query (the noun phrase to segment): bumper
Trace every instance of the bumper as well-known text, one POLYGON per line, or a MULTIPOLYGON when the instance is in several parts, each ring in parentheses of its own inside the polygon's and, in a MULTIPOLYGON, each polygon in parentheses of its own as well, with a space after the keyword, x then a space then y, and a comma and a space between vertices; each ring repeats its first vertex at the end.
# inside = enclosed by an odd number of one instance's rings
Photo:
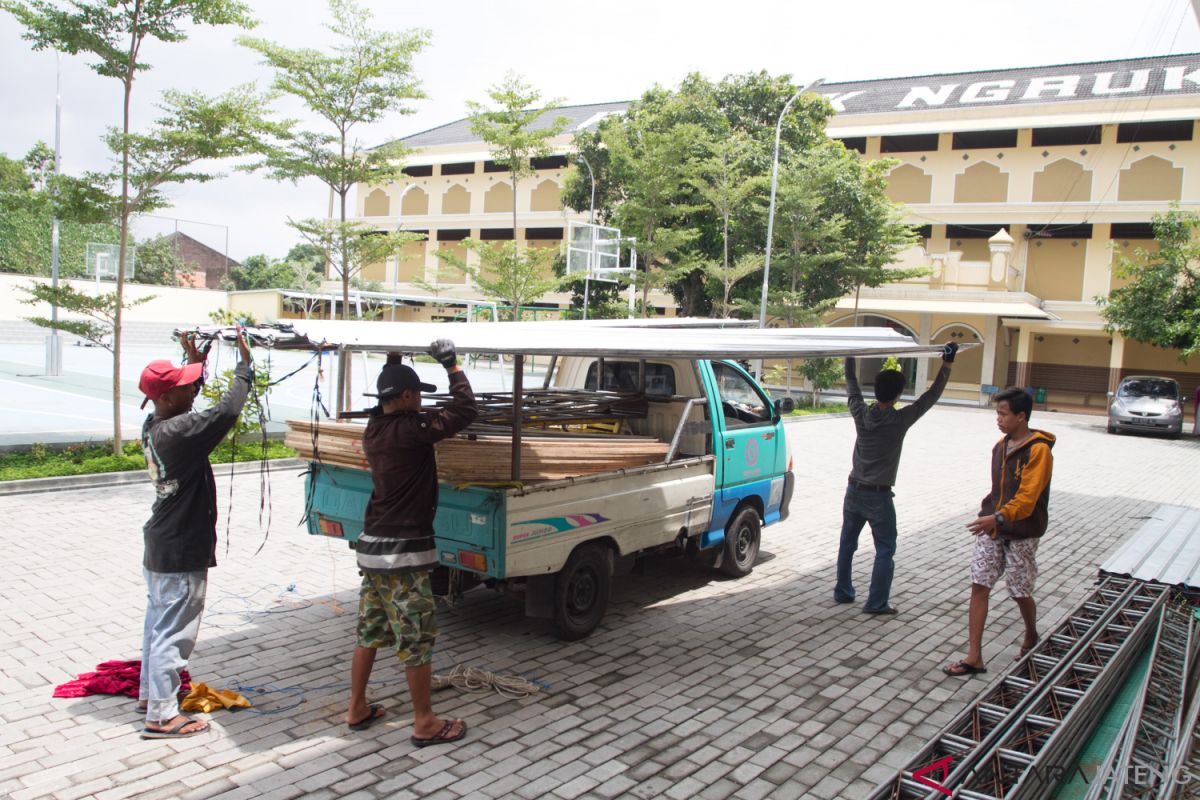
POLYGON ((779 511, 779 521, 786 520, 789 514, 789 508, 794 490, 795 477, 793 472, 789 471, 784 474, 784 486, 782 498, 779 511))
POLYGON ((1183 417, 1170 418, 1166 417, 1143 417, 1109 416, 1109 425, 1124 432, 1142 432, 1176 434, 1181 434, 1183 427, 1183 417))

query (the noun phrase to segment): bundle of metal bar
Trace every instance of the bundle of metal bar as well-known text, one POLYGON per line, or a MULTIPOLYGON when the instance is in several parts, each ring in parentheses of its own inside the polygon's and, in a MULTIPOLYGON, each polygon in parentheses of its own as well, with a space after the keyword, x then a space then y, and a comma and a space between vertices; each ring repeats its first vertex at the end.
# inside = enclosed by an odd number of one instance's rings
POLYGON ((895 777, 878 786, 870 800, 914 800, 939 796, 928 779, 922 777, 931 766, 941 762, 945 764, 943 784, 950 785, 954 777, 968 774, 980 754, 992 747, 1021 716, 1031 703, 1064 671, 1070 669, 1070 675, 1056 696, 1068 700, 1079 691, 1074 685, 1093 676, 1094 670, 1086 665, 1073 662, 1109 619, 1128 609, 1136 611, 1146 605, 1146 598, 1138 594, 1138 582, 1125 578, 1111 577, 1103 580, 1093 593, 1005 675, 956 717, 907 763, 895 777))
POLYGON ((952 785, 961 787, 957 795, 965 800, 1032 799, 1050 797, 1060 783, 1139 652, 1152 636, 1168 593, 1166 587, 1138 582, 1129 603, 1112 611, 1078 651, 1064 662, 1051 683, 1023 709, 994 744, 971 764, 962 764, 951 776, 952 785))
POLYGON ((1191 700, 1183 729, 1186 733, 1180 740, 1168 774, 1168 779, 1159 796, 1165 800, 1195 800, 1200 797, 1200 692, 1196 687, 1193 673, 1191 700))

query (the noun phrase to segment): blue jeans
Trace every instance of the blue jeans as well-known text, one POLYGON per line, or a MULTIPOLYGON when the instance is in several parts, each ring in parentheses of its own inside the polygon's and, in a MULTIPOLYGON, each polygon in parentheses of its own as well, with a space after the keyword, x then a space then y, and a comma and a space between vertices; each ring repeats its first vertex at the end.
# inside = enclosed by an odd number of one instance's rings
POLYGON ((180 671, 186 668, 197 639, 207 589, 207 571, 176 573, 159 573, 143 569, 147 590, 147 606, 145 619, 139 693, 139 700, 147 701, 147 720, 153 722, 170 720, 179 714, 178 695, 181 686, 180 671))
POLYGON ((869 523, 874 541, 875 557, 869 593, 863 610, 874 611, 881 610, 888 605, 894 569, 894 556, 897 544, 896 514, 893 501, 894 493, 887 491, 874 492, 864 491, 848 486, 844 497, 843 520, 837 566, 837 581, 834 592, 835 601, 851 602, 855 597, 852 575, 853 558, 864 524, 869 523))

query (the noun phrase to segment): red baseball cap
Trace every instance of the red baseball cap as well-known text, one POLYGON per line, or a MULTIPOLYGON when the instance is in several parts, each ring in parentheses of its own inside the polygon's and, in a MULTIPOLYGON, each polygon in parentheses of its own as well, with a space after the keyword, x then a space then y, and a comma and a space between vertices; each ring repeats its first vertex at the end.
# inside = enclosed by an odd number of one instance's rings
POLYGON ((192 384, 202 377, 204 370, 204 363, 195 363, 178 366, 167 360, 156 360, 147 365, 143 370, 139 382, 139 389, 146 396, 141 405, 143 409, 147 402, 159 399, 164 394, 175 387, 192 384))

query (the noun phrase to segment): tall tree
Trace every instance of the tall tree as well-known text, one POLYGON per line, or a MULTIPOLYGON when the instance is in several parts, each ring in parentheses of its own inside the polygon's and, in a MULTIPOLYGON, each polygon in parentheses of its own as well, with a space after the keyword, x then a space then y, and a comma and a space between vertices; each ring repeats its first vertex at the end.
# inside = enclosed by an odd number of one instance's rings
POLYGON ((473 266, 450 251, 442 250, 435 253, 437 257, 469 275, 484 295, 511 307, 511 319, 520 320, 520 308, 536 301, 548 292, 558 287, 560 281, 552 275, 555 251, 547 248, 535 247, 519 248, 515 241, 499 242, 484 242, 468 238, 464 243, 469 251, 478 252, 479 266, 473 266))
POLYGON ((306 243, 328 253, 336 253, 340 272, 345 280, 343 284, 343 318, 350 319, 349 298, 349 288, 351 279, 356 288, 362 284, 359 276, 365 266, 383 261, 390 257, 397 257, 404 245, 410 242, 423 240, 423 235, 410 232, 384 232, 354 221, 342 222, 336 220, 308 219, 299 221, 289 220, 289 224, 303 237, 306 243))
POLYGON ((719 136, 710 146, 708 156, 696 164, 696 176, 690 180, 702 199, 719 219, 721 243, 721 261, 705 261, 704 271, 720 285, 722 315, 727 318, 732 316, 733 306, 730 301, 733 288, 741 279, 762 269, 764 259, 756 252, 747 252, 731 260, 731 223, 735 214, 742 208, 761 183, 750 171, 751 141, 744 133, 729 133, 719 136))
POLYGON ((294 129, 263 163, 275 179, 294 181, 314 176, 328 187, 339 200, 339 224, 327 226, 326 231, 313 235, 324 223, 316 218, 290 222, 308 241, 326 247, 331 268, 342 280, 344 315, 349 318, 349 292, 352 280, 363 264, 354 260, 362 248, 353 241, 363 233, 362 227, 348 223, 347 198, 354 185, 384 185, 396 179, 401 173, 404 148, 397 142, 367 150, 352 135, 357 126, 379 122, 390 114, 413 114, 408 102, 425 97, 413 72, 412 58, 428 43, 429 33, 420 29, 401 32, 379 31, 374 27, 370 13, 350 0, 329 0, 333 23, 326 26, 337 40, 329 53, 306 48, 290 48, 259 38, 241 37, 239 43, 261 54, 276 73, 274 88, 301 100, 309 110, 329 126, 333 132, 294 129))
MULTIPOLYGON (((150 39, 170 43, 186 40, 182 25, 234 25, 249 27, 253 25, 247 4, 237 0, 72 0, 68 6, 46 0, 0 0, 0 8, 12 13, 25 28, 24 37, 38 50, 47 48, 75 55, 82 54, 92 59, 90 66, 99 75, 119 80, 123 86, 119 223, 119 265, 125 263, 129 235, 130 199, 130 124, 132 95, 136 75, 150 66, 140 60, 142 45, 150 39)), ((117 269, 112 341, 113 361, 112 389, 113 393, 114 453, 121 453, 120 394, 120 349, 124 285, 124 269, 117 269)))
POLYGON ((513 236, 517 237, 517 196, 519 179, 535 174, 530 159, 547 157, 553 152, 549 140, 561 134, 569 123, 569 117, 559 116, 544 121, 543 116, 553 107, 561 105, 561 98, 543 101, 539 92, 523 81, 519 75, 509 72, 501 82, 489 88, 488 95, 495 110, 475 101, 468 101, 468 121, 471 132, 488 144, 493 160, 507 170, 511 182, 512 202, 513 236))
POLYGON ((1179 350, 1180 361, 1186 361, 1200 352, 1200 243, 1196 240, 1200 229, 1200 215, 1175 209, 1153 217, 1152 227, 1158 246, 1157 253, 1139 247, 1132 259, 1119 253, 1115 256, 1114 273, 1129 282, 1097 299, 1108 330, 1134 340, 1163 348, 1179 350))

